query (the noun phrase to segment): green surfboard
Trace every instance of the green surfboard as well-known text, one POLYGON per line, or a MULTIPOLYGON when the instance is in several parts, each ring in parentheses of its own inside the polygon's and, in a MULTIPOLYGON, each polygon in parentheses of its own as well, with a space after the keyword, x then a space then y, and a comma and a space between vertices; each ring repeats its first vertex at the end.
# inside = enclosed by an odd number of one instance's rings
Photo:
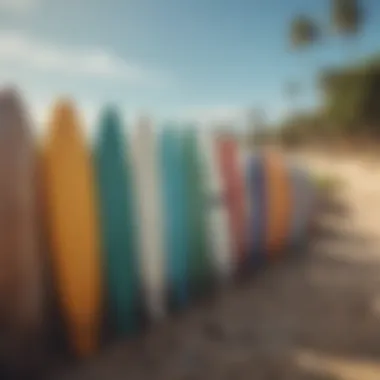
POLYGON ((138 297, 139 291, 137 267, 136 227, 134 207, 134 199, 132 181, 131 165, 128 148, 122 133, 122 123, 115 108, 108 108, 104 112, 100 122, 100 133, 95 152, 95 161, 102 241, 102 248, 105 271, 107 320, 112 332, 118 335, 130 334, 137 329, 138 313, 138 297))
POLYGON ((205 166, 199 151, 199 138, 196 130, 192 128, 184 129, 183 136, 184 161, 186 177, 186 202, 187 210, 186 214, 188 219, 189 235, 188 239, 189 247, 188 268, 190 296, 193 298, 197 298, 207 293, 213 282, 213 277, 211 249, 208 239, 207 230, 207 219, 206 215, 207 209, 207 192, 205 180, 205 166))

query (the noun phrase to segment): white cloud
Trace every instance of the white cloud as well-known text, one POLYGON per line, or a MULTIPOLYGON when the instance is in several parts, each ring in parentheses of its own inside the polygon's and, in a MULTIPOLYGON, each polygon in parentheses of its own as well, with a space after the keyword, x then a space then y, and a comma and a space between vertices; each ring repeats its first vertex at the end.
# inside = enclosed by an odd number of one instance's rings
POLYGON ((222 106, 204 107, 189 107, 183 110, 180 115, 180 118, 189 119, 201 124, 210 126, 215 125, 223 125, 242 126, 245 122, 247 110, 243 107, 227 105, 220 105, 222 106))
POLYGON ((39 1, 37 0, 0 0, 0 10, 3 11, 17 13, 22 13, 30 10, 34 8, 38 5, 39 1))
POLYGON ((161 84, 167 81, 163 74, 143 68, 138 65, 127 62, 120 57, 105 50, 100 48, 90 48, 86 47, 79 49, 75 49, 67 47, 61 47, 50 45, 32 38, 23 33, 11 31, 9 32, 0 32, 0 64, 9 64, 31 69, 67 75, 113 79, 142 84, 161 84))

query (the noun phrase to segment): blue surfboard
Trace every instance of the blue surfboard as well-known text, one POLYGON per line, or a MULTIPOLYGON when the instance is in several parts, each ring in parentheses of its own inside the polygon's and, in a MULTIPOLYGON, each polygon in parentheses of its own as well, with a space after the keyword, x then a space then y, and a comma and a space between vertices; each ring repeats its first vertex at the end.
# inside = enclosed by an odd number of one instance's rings
POLYGON ((138 318, 138 295, 139 291, 137 265, 136 229, 132 180, 132 175, 130 165, 130 160, 125 139, 122 133, 122 124, 117 111, 113 108, 109 108, 104 111, 100 123, 100 131, 95 152, 95 162, 101 230, 102 253, 105 266, 106 298, 108 321, 113 332, 119 335, 129 334, 136 330, 138 318))
POLYGON ((165 227, 164 225, 166 261, 167 265, 168 307, 171 309, 180 309, 184 307, 188 300, 188 275, 187 271, 188 249, 188 234, 185 199, 185 183, 184 162, 182 140, 178 130, 170 127, 166 127, 160 137, 160 152, 161 170, 164 217, 165 227))

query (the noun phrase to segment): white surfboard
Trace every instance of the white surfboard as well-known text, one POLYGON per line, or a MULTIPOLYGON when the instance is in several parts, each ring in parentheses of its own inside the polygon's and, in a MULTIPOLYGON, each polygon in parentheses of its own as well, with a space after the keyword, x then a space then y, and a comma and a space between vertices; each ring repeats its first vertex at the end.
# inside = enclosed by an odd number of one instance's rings
POLYGON ((148 119, 142 118, 139 122, 132 141, 133 162, 134 168, 135 190, 137 199, 138 209, 139 236, 140 264, 145 303, 149 316, 153 320, 161 319, 165 314, 165 256, 164 254, 162 197, 160 191, 160 184, 159 163, 157 145, 157 137, 154 132, 148 119))
POLYGON ((217 158, 214 145, 215 137, 213 133, 204 131, 201 135, 200 141, 204 158, 209 209, 207 211, 207 222, 208 234, 214 260, 214 269, 217 276, 221 283, 227 283, 231 278, 234 270, 233 265, 231 243, 228 222, 228 216, 226 206, 224 200, 224 193, 225 193, 217 163, 217 158))

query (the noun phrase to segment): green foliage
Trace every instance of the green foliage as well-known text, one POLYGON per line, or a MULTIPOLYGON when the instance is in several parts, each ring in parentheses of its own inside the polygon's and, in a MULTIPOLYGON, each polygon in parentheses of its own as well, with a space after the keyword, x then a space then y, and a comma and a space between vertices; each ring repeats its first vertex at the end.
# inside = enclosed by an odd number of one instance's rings
POLYGON ((334 70, 324 73, 321 80, 325 98, 325 105, 324 110, 327 117, 346 131, 353 133, 360 133, 364 129, 371 133, 380 134, 380 62, 376 56, 375 60, 348 69, 334 70))
MULTIPOLYGON (((341 67, 324 71, 319 80, 323 98, 323 106, 315 113, 295 114, 280 127, 281 138, 285 143, 294 144, 310 139, 321 138, 338 138, 368 136, 380 137, 380 54, 350 67, 341 67)), ((331 23, 335 31, 342 36, 354 36, 360 31, 365 21, 364 6, 363 0, 330 0, 330 9, 331 23)), ((290 27, 290 37, 293 48, 304 48, 314 43, 320 38, 322 30, 312 18, 306 15, 299 15, 292 20, 290 27)), ((296 81, 285 84, 285 93, 290 99, 294 99, 299 92, 296 81)))
POLYGON ((321 138, 325 136, 327 132, 326 128, 327 124, 323 114, 316 112, 304 112, 291 115, 279 128, 281 141, 286 145, 293 146, 306 142, 311 139, 313 140, 321 138))
POLYGON ((333 28, 340 34, 345 35, 352 35, 357 33, 360 29, 363 23, 364 16, 363 11, 360 0, 331 0, 331 20, 333 28))
POLYGON ((258 146, 263 145, 274 142, 276 139, 277 135, 276 131, 273 127, 265 126, 267 127, 259 130, 253 131, 252 130, 248 137, 248 142, 249 146, 258 146))
POLYGON ((321 87, 323 91, 323 106, 313 113, 301 113, 295 114, 283 123, 281 127, 282 140, 286 143, 304 142, 308 140, 318 140, 349 137, 355 138, 368 136, 375 138, 380 138, 380 57, 376 55, 371 59, 367 59, 356 66, 331 69, 324 72, 320 78, 321 87))
POLYGON ((336 176, 324 174, 315 174, 312 178, 313 182, 318 190, 324 193, 335 193, 339 190, 344 186, 344 184, 341 178, 336 176))
POLYGON ((299 15, 292 20, 290 27, 290 37, 291 43, 294 48, 302 48, 310 45, 316 41, 320 37, 320 32, 318 26, 312 19, 307 16, 303 15, 299 15))

